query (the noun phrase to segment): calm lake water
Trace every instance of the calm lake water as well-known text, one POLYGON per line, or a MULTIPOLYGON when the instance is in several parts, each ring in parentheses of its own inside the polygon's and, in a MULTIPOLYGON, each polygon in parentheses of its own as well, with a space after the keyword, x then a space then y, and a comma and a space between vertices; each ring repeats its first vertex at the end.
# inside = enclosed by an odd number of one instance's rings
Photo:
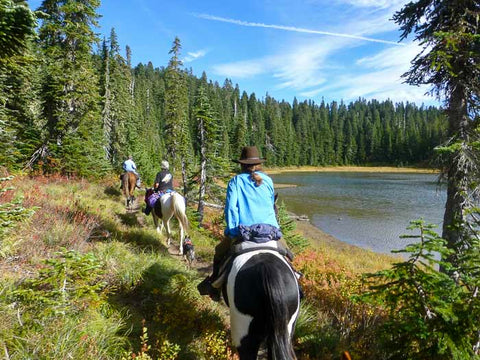
POLYGON ((294 184, 298 186, 275 190, 279 193, 279 200, 285 202, 287 209, 299 215, 306 214, 313 225, 345 242, 378 252, 387 253, 394 249, 400 249, 413 241, 409 239, 399 239, 400 234, 413 234, 406 230, 410 220, 422 218, 426 221, 438 225, 437 233, 441 233, 446 196, 446 186, 439 187, 436 174, 388 173, 359 173, 329 172, 327 173, 292 173, 272 175, 273 183, 294 184))

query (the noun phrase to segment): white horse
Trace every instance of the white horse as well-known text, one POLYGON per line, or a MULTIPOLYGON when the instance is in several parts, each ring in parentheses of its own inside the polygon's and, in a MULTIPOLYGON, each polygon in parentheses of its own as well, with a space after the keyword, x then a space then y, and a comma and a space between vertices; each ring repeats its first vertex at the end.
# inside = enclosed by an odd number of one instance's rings
POLYGON ((186 212, 185 200, 183 196, 176 192, 171 192, 163 195, 156 203, 152 212, 153 220, 158 233, 162 233, 161 232, 165 226, 167 233, 167 245, 170 245, 172 236, 169 224, 170 219, 175 215, 178 221, 180 229, 179 234, 179 251, 180 255, 183 255, 183 244, 185 236, 185 232, 188 231, 189 224, 186 212), (161 229, 159 223, 159 219, 162 219, 161 229))
POLYGON ((263 342, 266 346, 269 359, 291 360, 296 359, 292 344, 292 337, 295 324, 299 312, 300 298, 298 283, 294 272, 283 256, 273 249, 263 249, 247 252, 236 256, 226 282, 223 288, 224 298, 230 309, 231 331, 232 341, 239 354, 240 360, 256 360, 259 349, 263 342))

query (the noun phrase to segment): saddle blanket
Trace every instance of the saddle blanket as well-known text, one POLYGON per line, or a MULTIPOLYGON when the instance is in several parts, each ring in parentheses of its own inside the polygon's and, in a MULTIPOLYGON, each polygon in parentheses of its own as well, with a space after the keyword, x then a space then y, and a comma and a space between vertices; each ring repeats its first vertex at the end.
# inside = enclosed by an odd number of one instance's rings
POLYGON ((145 198, 145 202, 151 207, 153 208, 158 200, 165 194, 173 192, 172 190, 168 190, 164 192, 156 192, 152 190, 154 189, 148 189, 145 198))
POLYGON ((216 288, 221 288, 225 282, 229 273, 234 260, 236 256, 240 255, 247 252, 259 250, 270 250, 276 251, 282 253, 282 249, 280 249, 278 245, 278 241, 274 240, 272 240, 262 243, 258 243, 251 241, 241 241, 234 244, 232 253, 228 256, 220 266, 219 274, 217 278, 212 282, 212 286, 216 288))

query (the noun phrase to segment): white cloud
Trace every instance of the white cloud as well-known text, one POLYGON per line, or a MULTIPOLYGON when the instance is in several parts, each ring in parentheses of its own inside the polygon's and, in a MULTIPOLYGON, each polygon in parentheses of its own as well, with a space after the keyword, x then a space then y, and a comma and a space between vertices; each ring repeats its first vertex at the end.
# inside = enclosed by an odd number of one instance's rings
MULTIPOLYGON (((268 28, 304 33, 333 35, 319 38, 313 37, 291 39, 290 46, 282 40, 282 48, 277 49, 275 54, 247 60, 221 64, 214 66, 215 74, 231 78, 270 76, 278 82, 269 89, 283 90, 292 89, 301 96, 308 98, 323 96, 351 101, 360 97, 379 100, 408 101, 434 103, 435 99, 425 94, 428 87, 415 87, 404 84, 401 77, 410 67, 410 62, 421 50, 417 43, 399 44, 395 42, 364 37, 395 30, 396 26, 390 19, 395 6, 400 7, 405 1, 387 1, 361 0, 357 6, 369 6, 376 7, 374 11, 359 9, 358 14, 353 20, 339 21, 338 28, 331 32, 317 31, 300 28, 249 22, 206 15, 197 15, 197 17, 244 26, 268 28), (386 44, 385 46, 371 44, 371 40, 386 44), (355 58, 355 53, 369 54, 359 58, 355 58)), ((351 0, 340 0, 344 2, 351 0)))
POLYGON ((275 87, 279 89, 291 88, 297 90, 302 90, 321 85, 327 80, 324 74, 325 69, 330 67, 328 58, 340 49, 353 42, 351 39, 333 39, 329 38, 314 41, 309 43, 290 47, 288 50, 281 51, 277 54, 260 58, 217 65, 213 67, 214 73, 219 76, 243 78, 269 74, 280 81, 275 87))
POLYGON ((200 58, 206 55, 207 51, 205 50, 199 50, 195 52, 187 52, 187 56, 182 60, 185 62, 190 62, 200 58))
POLYGON ((325 69, 331 67, 329 64, 329 57, 339 50, 345 47, 353 41, 346 39, 325 39, 320 41, 315 41, 309 44, 298 46, 291 49, 289 53, 285 54, 279 54, 276 59, 276 66, 274 66, 274 77, 279 79, 283 82, 277 85, 277 89, 292 88, 298 90, 304 90, 327 82, 327 74, 325 74, 325 69))
POLYGON ((385 40, 366 37, 354 34, 350 34, 337 32, 332 32, 320 30, 315 30, 297 27, 269 24, 259 23, 227 18, 206 14, 196 14, 195 16, 203 19, 224 22, 242 26, 268 28, 281 30, 294 32, 314 34, 325 35, 337 37, 341 37, 360 40, 394 45, 400 46, 404 45, 396 42, 385 40))
POLYGON ((410 65, 411 60, 423 49, 415 42, 411 42, 404 47, 400 49, 396 48, 389 48, 382 51, 372 56, 362 58, 356 61, 356 64, 368 68, 373 68, 380 69, 384 68, 401 67, 405 72, 410 65))
POLYGON ((230 78, 246 78, 259 75, 268 72, 270 62, 272 61, 267 58, 257 59, 227 63, 223 64, 218 64, 213 66, 213 71, 216 75, 223 76, 230 78))
POLYGON ((416 43, 411 43, 400 50, 397 48, 388 48, 373 56, 362 58, 356 61, 355 66, 347 73, 337 78, 328 85, 323 87, 304 92, 300 95, 307 97, 312 97, 324 94, 337 94, 345 100, 353 100, 360 97, 369 98, 374 98, 378 100, 384 100, 388 98, 398 101, 433 102, 434 98, 424 94, 428 91, 428 87, 417 87, 406 84, 401 76, 410 68, 410 62, 415 56, 419 52, 420 48, 416 43))
POLYGON ((394 8, 398 8, 402 5, 408 2, 409 1, 401 0, 337 0, 338 2, 351 5, 355 7, 380 8, 378 9, 394 8))

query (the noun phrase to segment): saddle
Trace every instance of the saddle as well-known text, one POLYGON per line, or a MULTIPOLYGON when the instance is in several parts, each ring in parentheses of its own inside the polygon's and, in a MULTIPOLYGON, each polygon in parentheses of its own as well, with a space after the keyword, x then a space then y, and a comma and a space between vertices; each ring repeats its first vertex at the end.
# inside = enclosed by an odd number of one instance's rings
POLYGON ((153 188, 149 188, 146 192, 145 197, 145 202, 152 208, 153 208, 157 216, 157 217, 162 218, 161 206, 161 202, 159 201, 163 195, 173 192, 173 190, 160 191, 156 192, 153 188))
MULTIPOLYGON (((278 241, 276 240, 265 241, 260 243, 252 241, 241 240, 234 243, 231 252, 225 259, 221 265, 218 276, 211 284, 215 288, 219 289, 224 285, 232 267, 234 261, 236 257, 246 253, 261 250, 275 251, 284 257, 286 257, 291 260, 292 259, 292 255, 290 251, 278 246, 278 241)), ((289 261, 287 262, 297 278, 300 278, 301 274, 297 272, 289 261)))

